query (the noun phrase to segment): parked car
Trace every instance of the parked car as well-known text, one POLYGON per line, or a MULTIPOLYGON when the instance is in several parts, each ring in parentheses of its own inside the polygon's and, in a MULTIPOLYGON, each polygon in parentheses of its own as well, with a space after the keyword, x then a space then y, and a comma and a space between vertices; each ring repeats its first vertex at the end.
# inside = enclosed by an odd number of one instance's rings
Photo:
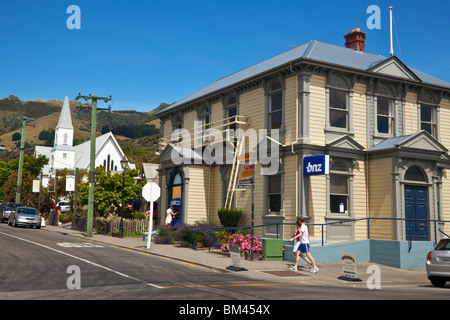
POLYGON ((428 278, 434 286, 439 287, 445 286, 446 282, 450 280, 450 237, 445 239, 441 239, 434 249, 428 253, 427 257, 426 268, 428 278))
POLYGON ((11 213, 14 212, 15 212, 16 208, 21 206, 21 204, 9 202, 5 202, 4 204, 3 202, 0 208, 0 222, 2 223, 7 220, 8 220, 11 213))
POLYGON ((59 208, 60 208, 61 213, 65 213, 70 211, 71 210, 70 205, 69 203, 62 201, 61 201, 57 203, 56 207, 59 208))
POLYGON ((27 207, 18 207, 15 211, 14 213, 11 213, 10 217, 9 215, 8 225, 11 225, 15 227, 20 225, 29 226, 33 227, 34 226, 38 229, 40 229, 41 225, 41 217, 39 213, 36 209, 27 207))

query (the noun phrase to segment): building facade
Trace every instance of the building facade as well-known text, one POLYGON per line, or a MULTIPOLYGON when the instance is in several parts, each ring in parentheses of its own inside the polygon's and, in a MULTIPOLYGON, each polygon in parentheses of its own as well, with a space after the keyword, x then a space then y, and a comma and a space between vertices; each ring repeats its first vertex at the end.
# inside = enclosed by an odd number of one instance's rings
POLYGON ((216 209, 224 207, 232 192, 231 205, 244 211, 241 225, 249 226, 251 222, 252 190, 237 188, 253 160, 240 162, 235 176, 234 161, 217 161, 218 145, 223 151, 218 157, 233 159, 233 154, 243 155, 255 151, 253 207, 255 225, 266 225, 255 230, 260 236, 289 238, 294 227, 285 224, 295 222, 297 217, 304 216, 310 225, 310 237, 320 239, 323 233, 327 240, 385 239, 392 240, 433 240, 442 236, 438 229, 450 234, 450 212, 450 185, 446 172, 450 165, 448 150, 450 143, 450 130, 446 125, 450 119, 450 84, 407 66, 395 56, 385 57, 364 51, 365 33, 355 29, 346 36, 346 45, 341 47, 313 40, 215 82, 157 113, 161 123, 161 154, 159 160, 159 175, 162 188, 160 218, 165 219, 165 207, 172 201, 180 212, 180 220, 185 223, 204 221, 220 225, 216 209), (226 133, 238 130, 257 132, 256 146, 249 141, 241 148, 235 137, 226 133), (268 164, 259 157, 277 150, 277 171, 264 174, 268 164), (327 174, 309 174, 323 164, 327 174), (180 138, 177 129, 190 134, 180 138))

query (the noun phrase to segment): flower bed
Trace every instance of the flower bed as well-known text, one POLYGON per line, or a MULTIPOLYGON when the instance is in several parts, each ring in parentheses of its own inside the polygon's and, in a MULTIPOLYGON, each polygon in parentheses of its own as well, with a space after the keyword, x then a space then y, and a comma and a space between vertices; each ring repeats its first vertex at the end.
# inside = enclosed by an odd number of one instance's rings
MULTIPOLYGON (((250 234, 244 235, 235 233, 237 234, 232 234, 229 238, 227 242, 222 244, 221 250, 225 252, 229 252, 229 244, 239 244, 240 252, 246 254, 250 254, 252 246, 251 236, 250 234)), ((265 257, 262 253, 262 244, 259 238, 253 237, 253 252, 258 255, 258 259, 261 260, 265 257)))

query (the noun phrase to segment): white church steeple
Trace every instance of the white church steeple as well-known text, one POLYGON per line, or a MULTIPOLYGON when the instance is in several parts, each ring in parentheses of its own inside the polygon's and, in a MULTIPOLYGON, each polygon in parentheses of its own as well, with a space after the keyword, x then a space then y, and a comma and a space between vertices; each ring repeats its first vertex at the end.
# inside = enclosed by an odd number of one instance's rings
POLYGON ((54 142, 55 146, 60 145, 64 145, 73 146, 73 142, 74 130, 72 123, 68 96, 66 96, 62 107, 58 123, 55 129, 55 138, 54 142))
POLYGON ((73 146, 74 129, 72 123, 70 110, 69 101, 68 97, 66 96, 62 107, 58 123, 55 129, 55 137, 54 146, 51 150, 51 154, 50 165, 53 170, 57 169, 66 168, 73 169, 75 165, 75 150, 73 146))

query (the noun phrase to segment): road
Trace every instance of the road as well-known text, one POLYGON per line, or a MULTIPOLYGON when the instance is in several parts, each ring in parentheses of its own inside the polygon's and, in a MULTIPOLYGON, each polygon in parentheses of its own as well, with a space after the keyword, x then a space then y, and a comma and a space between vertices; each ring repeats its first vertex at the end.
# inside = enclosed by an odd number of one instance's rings
POLYGON ((387 287, 382 290, 370 290, 362 286, 332 286, 285 282, 274 282, 273 278, 257 278, 238 273, 221 273, 195 268, 186 264, 176 263, 145 253, 92 242, 88 242, 58 233, 20 227, 16 228, 0 223, 0 300, 148 300, 177 301, 169 312, 182 312, 187 302, 192 305, 209 304, 205 301, 220 300, 225 303, 243 301, 262 301, 257 306, 266 306, 271 304, 262 300, 338 300, 365 299, 369 300, 412 299, 449 299, 449 291, 445 289, 441 290, 428 286, 408 285, 387 287))

